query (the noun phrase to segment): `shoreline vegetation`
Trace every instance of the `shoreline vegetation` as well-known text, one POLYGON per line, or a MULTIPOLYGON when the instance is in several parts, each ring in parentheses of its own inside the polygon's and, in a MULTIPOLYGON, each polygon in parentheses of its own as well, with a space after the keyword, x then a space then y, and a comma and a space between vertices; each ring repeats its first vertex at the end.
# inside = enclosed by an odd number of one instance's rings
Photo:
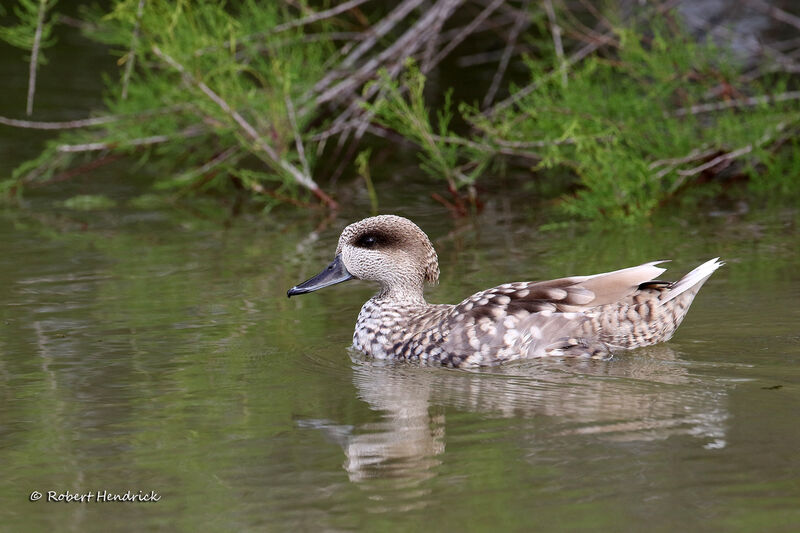
POLYGON ((739 38, 734 30, 699 19, 679 1, 594 3, 551 0, 430 0, 315 2, 255 2, 115 0, 105 10, 84 8, 79 19, 59 15, 57 0, 19 0, 3 14, 0 39, 24 51, 29 72, 26 107, 18 117, 0 117, 0 127, 57 131, 37 157, 18 166, 10 176, 0 176, 0 194, 13 201, 27 189, 67 180, 124 157, 149 163, 159 174, 147 192, 170 198, 192 194, 245 195, 266 209, 283 203, 301 208, 338 209, 336 187, 367 187, 373 210, 377 210, 376 171, 370 169, 370 155, 397 145, 412 146, 430 183, 430 195, 457 216, 480 209, 479 184, 508 175, 514 188, 543 190, 566 216, 588 219, 641 220, 674 199, 721 195, 794 195, 800 192, 800 89, 800 17, 762 0, 746 0, 745 8, 780 28, 773 42, 739 38), (35 114, 36 72, 44 67, 56 25, 77 26, 87 38, 118 56, 118 72, 107 77, 102 108, 86 119, 53 122, 35 114), (359 175, 345 185, 337 180, 346 172, 359 175))

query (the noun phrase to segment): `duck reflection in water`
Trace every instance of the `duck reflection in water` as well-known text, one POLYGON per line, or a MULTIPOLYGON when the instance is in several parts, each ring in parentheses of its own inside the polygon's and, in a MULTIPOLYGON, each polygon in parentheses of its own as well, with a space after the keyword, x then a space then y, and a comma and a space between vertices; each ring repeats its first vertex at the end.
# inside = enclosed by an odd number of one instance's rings
POLYGON ((523 443, 522 455, 543 453, 555 446, 584 446, 587 439, 611 442, 645 442, 683 435, 698 438, 698 445, 710 449, 724 447, 727 411, 727 393, 723 385, 709 383, 694 375, 669 346, 661 345, 641 349, 635 356, 608 361, 568 358, 530 361, 478 371, 457 371, 369 359, 353 350, 353 380, 359 397, 382 416, 380 420, 353 427, 322 420, 304 420, 299 425, 319 429, 343 448, 346 457, 344 467, 351 481, 366 482, 372 479, 394 479, 394 488, 408 488, 435 475, 447 444, 447 429, 452 437, 460 438, 488 419, 519 419, 513 426, 519 434, 512 438, 523 443), (452 428, 447 426, 446 412, 450 414, 452 428), (474 422, 474 414, 480 415, 480 420, 474 422))

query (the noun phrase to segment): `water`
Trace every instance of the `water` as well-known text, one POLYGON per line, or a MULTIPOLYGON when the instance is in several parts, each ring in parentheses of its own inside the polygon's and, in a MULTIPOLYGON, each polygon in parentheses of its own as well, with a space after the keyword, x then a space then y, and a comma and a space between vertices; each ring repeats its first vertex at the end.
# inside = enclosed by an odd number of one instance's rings
POLYGON ((44 196, 2 213, 0 375, 1 523, 10 530, 57 528, 69 530, 276 530, 429 529, 542 529, 791 531, 800 523, 800 492, 797 409, 800 400, 799 257, 796 209, 719 217, 693 217, 681 212, 664 215, 651 226, 625 230, 572 229, 538 232, 535 217, 492 208, 474 221, 452 222, 421 206, 407 210, 430 233, 440 253, 442 284, 430 291, 430 300, 455 302, 473 291, 507 281, 596 272, 665 257, 676 258, 669 271, 676 278, 704 259, 720 254, 728 263, 707 282, 674 340, 666 344, 617 355, 612 361, 530 361, 489 370, 465 371, 372 362, 347 350, 357 310, 373 289, 364 282, 352 282, 288 301, 284 291, 328 263, 341 227, 356 213, 344 214, 317 232, 314 221, 304 216, 239 217, 227 226, 173 210, 72 212, 44 196), (47 503, 47 492, 102 492, 156 491, 161 501, 151 503, 47 503), (46 495, 41 502, 27 501, 35 489, 46 495))

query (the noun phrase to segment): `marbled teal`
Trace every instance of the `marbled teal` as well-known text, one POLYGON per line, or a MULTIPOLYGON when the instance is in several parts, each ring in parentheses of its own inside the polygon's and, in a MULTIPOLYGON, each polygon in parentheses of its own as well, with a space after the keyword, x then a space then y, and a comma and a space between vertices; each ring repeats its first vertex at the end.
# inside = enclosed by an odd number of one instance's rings
POLYGON ((354 347, 373 358, 404 360, 455 367, 475 367, 534 357, 561 356, 608 357, 613 350, 631 349, 669 340, 682 321, 701 286, 722 263, 717 258, 707 261, 676 282, 654 280, 666 270, 657 266, 662 260, 606 273, 569 277, 546 281, 508 283, 476 293, 457 305, 426 303, 423 294, 424 284, 438 282, 439 272, 437 255, 427 235, 410 220, 395 215, 383 215, 365 219, 347 226, 341 233, 333 262, 318 275, 290 289, 287 296, 310 292, 354 278, 378 282, 381 290, 363 305, 358 317, 353 338, 354 347))

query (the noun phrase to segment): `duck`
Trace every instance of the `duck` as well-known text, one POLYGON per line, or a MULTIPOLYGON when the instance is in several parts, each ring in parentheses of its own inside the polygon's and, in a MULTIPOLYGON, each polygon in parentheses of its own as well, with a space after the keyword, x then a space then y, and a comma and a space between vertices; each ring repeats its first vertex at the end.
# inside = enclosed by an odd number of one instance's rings
POLYGON ((339 238, 333 261, 319 274, 287 290, 287 297, 305 294, 353 279, 377 282, 380 290, 362 306, 357 318, 352 347, 368 357, 458 368, 484 367, 524 359, 554 356, 608 359, 616 352, 668 341, 681 323, 701 286, 723 264, 718 257, 705 262, 675 282, 656 280, 666 269, 657 265, 667 261, 655 261, 606 273, 566 277, 545 281, 528 281, 507 283, 478 292, 455 305, 427 303, 423 294, 425 284, 438 284, 440 272, 437 253, 425 232, 411 220, 397 215, 378 215, 345 226, 339 238))

